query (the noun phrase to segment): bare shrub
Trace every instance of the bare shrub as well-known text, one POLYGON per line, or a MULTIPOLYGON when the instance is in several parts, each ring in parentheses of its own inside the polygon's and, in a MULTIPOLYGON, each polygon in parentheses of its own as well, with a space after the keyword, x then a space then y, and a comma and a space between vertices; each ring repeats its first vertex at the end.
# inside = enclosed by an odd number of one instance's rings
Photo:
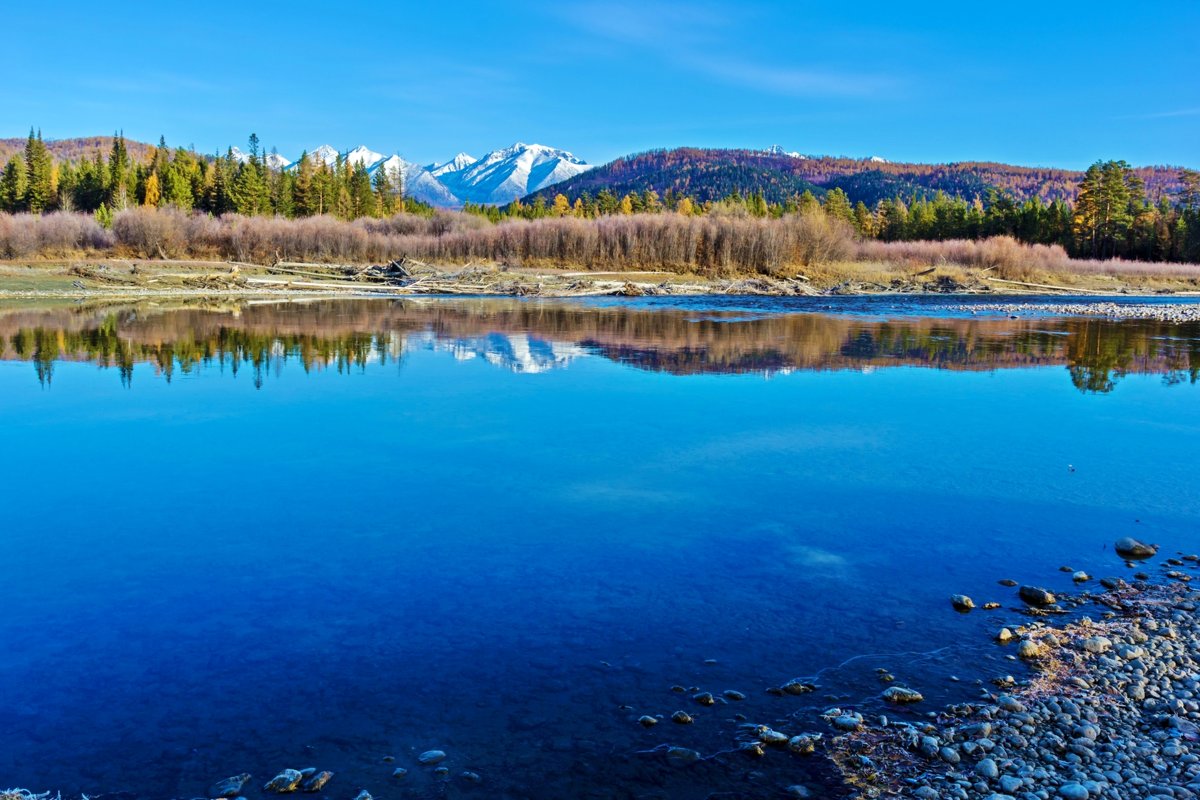
POLYGON ((113 219, 113 233, 118 244, 135 252, 146 258, 177 258, 186 254, 187 215, 175 209, 161 209, 133 208, 118 213, 113 219))
POLYGON ((100 251, 110 249, 114 242, 112 235, 104 229, 89 215, 56 212, 45 215, 20 214, 16 215, 0 214, 0 255, 7 258, 48 257, 65 257, 81 251, 100 251))

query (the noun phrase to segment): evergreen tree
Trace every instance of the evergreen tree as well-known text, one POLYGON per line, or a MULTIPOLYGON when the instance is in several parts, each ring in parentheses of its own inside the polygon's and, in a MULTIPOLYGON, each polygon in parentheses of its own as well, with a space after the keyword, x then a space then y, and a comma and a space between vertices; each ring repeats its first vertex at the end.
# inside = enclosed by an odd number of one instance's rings
POLYGON ((116 211, 124 210, 129 204, 129 194, 130 162, 124 139, 123 133, 119 132, 114 134, 108 165, 107 195, 109 208, 116 211))
POLYGON ((35 135, 31 128, 25 149, 26 182, 23 209, 35 213, 40 213, 51 208, 55 198, 52 163, 50 155, 42 139, 40 131, 35 135))
POLYGON ((11 157, 7 163, 0 179, 0 210, 11 213, 15 213, 23 210, 26 197, 26 190, 27 172, 23 157, 19 154, 11 157))

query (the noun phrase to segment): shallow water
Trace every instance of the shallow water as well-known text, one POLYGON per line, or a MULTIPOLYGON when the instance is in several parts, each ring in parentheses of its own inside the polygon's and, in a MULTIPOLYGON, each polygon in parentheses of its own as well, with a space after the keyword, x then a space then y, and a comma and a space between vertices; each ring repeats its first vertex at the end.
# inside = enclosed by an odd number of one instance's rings
POLYGON ((739 715, 790 733, 827 730, 815 714, 833 704, 879 713, 879 667, 929 698, 900 717, 978 695, 977 681, 1020 670, 990 635, 1016 616, 1014 592, 995 583, 1002 577, 1068 590, 1063 564, 1099 575, 1130 572, 1110 551, 1113 539, 1130 534, 1179 550, 1198 550, 1200 325, 969 314, 929 299, 696 300, 567 303, 501 300, 348 301, 237 306, 0 308, 0 420, 4 433, 0 603, 0 783, 74 794, 125 791, 139 798, 200 797, 215 779, 250 771, 249 795, 283 767, 333 769, 325 796, 543 798, 777 797, 793 783, 837 792, 827 763, 774 750, 758 761, 737 752, 739 715), (672 687, 744 691, 746 700, 702 707, 672 687), (946 598, 960 592, 1006 604, 1002 611, 954 614, 946 598), (714 757, 681 768, 654 748, 675 743, 714 757), (820 689, 802 697, 773 697, 765 688, 812 676, 820 689), (640 728, 636 718, 685 709, 696 723, 640 728), (430 748, 448 752, 449 781, 415 762, 430 748))

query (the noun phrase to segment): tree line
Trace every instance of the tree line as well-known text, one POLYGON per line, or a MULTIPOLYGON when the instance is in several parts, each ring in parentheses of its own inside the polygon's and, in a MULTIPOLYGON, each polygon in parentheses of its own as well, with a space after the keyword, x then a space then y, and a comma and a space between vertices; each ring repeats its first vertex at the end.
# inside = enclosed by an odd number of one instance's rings
POLYGON ((237 159, 231 147, 225 154, 204 157, 184 148, 169 148, 163 138, 145 161, 136 164, 131 158, 123 134, 115 133, 107 159, 98 150, 93 157, 54 163, 40 132, 31 130, 23 152, 11 156, 0 176, 0 211, 39 213, 58 210, 92 212, 104 226, 111 226, 112 214, 135 207, 168 207, 217 215, 236 213, 248 216, 302 217, 328 215, 347 220, 363 217, 384 218, 403 211, 428 214, 433 208, 403 195, 403 177, 397 171, 382 168, 370 173, 363 165, 349 163, 340 157, 332 165, 303 153, 292 169, 271 169, 257 136, 250 134, 248 155, 237 159))
MULTIPOLYGON (((868 206, 837 186, 818 195, 809 190, 769 203, 760 190, 747 194, 735 191, 720 201, 704 201, 669 188, 662 196, 651 189, 619 195, 607 188, 570 197, 561 193, 549 198, 541 194, 500 207, 466 204, 464 212, 493 221, 566 217, 589 219, 619 215, 673 213, 685 216, 724 215, 764 218, 821 213, 849 224, 861 237, 889 242, 971 240, 1008 236, 1026 244, 1059 245, 1073 257, 1151 261, 1200 262, 1200 172, 1184 169, 1179 174, 1180 192, 1151 203, 1139 172, 1122 160, 1093 163, 1082 179, 1075 201, 1030 199, 1018 203, 1010 193, 990 187, 969 199, 944 193, 897 195, 868 206)), ((305 154, 286 170, 272 169, 256 135, 250 134, 248 154, 239 159, 232 150, 206 158, 186 148, 169 148, 163 138, 145 159, 134 162, 122 134, 115 134, 107 159, 98 150, 93 157, 55 162, 39 132, 31 129, 23 152, 12 155, 0 175, 0 212, 38 214, 54 210, 92 212, 103 227, 111 227, 114 213, 136 207, 168 207, 218 216, 234 213, 246 216, 386 218, 402 212, 431 216, 433 208, 404 195, 403 175, 394 170, 349 163, 339 156, 333 165, 305 154)))

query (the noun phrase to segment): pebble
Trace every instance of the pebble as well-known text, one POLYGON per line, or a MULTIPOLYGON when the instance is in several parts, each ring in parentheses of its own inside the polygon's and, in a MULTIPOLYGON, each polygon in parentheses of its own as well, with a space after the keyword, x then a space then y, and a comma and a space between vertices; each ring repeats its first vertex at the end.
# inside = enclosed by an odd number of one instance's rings
POLYGON ((1090 794, 1087 788, 1078 783, 1070 783, 1062 785, 1057 792, 1064 800, 1088 800, 1090 794))
POLYGON ((301 772, 293 769, 285 769, 263 786, 263 792, 282 793, 287 793, 295 791, 301 781, 304 777, 301 772))
POLYGON ((658 724, 658 719, 652 716, 644 715, 638 718, 638 722, 642 727, 649 728, 658 724))
POLYGON ((967 611, 975 608, 975 604, 971 597, 961 594, 955 594, 950 599, 952 605, 956 610, 967 611))
POLYGON ((734 690, 725 690, 722 694, 727 700, 734 701, 741 701, 745 700, 746 696, 744 693, 734 690))
POLYGON ((430 765, 437 764, 446 759, 447 755, 444 751, 438 750, 431 750, 421 753, 418 757, 418 763, 424 765, 430 765))
POLYGON ((903 687, 897 686, 892 686, 882 692, 882 698, 889 703, 898 704, 909 704, 923 701, 923 695, 918 691, 903 687))
POLYGON ((676 711, 671 717, 672 721, 678 724, 691 724, 694 720, 690 715, 682 711, 676 711))
POLYGON ((401 779, 405 778, 408 774, 408 770, 405 768, 397 768, 392 772, 392 777, 397 779, 401 779))

